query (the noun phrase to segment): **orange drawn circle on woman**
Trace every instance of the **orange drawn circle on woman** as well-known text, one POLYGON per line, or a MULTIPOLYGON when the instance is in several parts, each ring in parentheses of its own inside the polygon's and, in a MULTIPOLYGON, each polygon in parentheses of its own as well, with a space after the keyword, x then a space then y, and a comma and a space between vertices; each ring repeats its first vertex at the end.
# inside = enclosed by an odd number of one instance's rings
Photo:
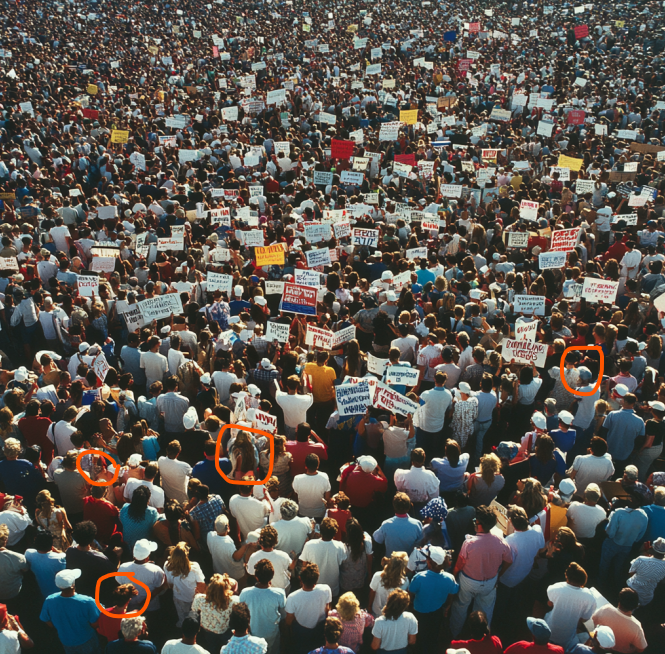
POLYGON ((86 449, 79 453, 76 460, 76 468, 83 477, 86 483, 96 486, 108 486, 113 485, 118 478, 120 470, 120 465, 108 454, 100 450, 86 449), (88 455, 86 454, 99 455, 105 458, 115 466, 115 473, 111 480, 100 481, 92 480, 82 468, 81 465, 81 460, 83 456, 88 455))
POLYGON ((261 485, 271 478, 273 472, 275 451, 274 444, 274 434, 254 428, 241 426, 236 424, 227 424, 222 427, 218 435, 216 443, 215 466, 221 477, 228 483, 234 485, 261 485), (241 431, 249 432, 261 435, 267 437, 269 441, 269 464, 266 477, 262 480, 248 481, 232 479, 227 476, 221 469, 219 465, 220 454, 222 438, 223 434, 226 429, 237 429, 241 431))
POLYGON ((602 381, 604 369, 604 355, 601 346, 572 346, 566 348, 561 356, 560 369, 560 376, 563 386, 571 393, 576 396, 585 397, 594 395, 599 388, 602 381), (572 389, 567 382, 565 378, 565 360, 568 352, 577 351, 581 351, 584 350, 595 350, 599 352, 600 356, 600 363, 598 379, 592 390, 587 392, 581 392, 576 389, 572 389))
POLYGON ((137 617, 143 614, 147 609, 151 600, 151 592, 148 586, 136 578, 134 572, 114 572, 102 576, 97 580, 94 599, 97 607, 103 614, 116 619, 137 617), (137 611, 122 614, 114 613, 105 609, 101 604, 99 600, 101 582, 108 578, 118 576, 124 576, 128 577, 128 582, 133 585, 142 587, 146 592, 146 599, 143 606, 137 611))

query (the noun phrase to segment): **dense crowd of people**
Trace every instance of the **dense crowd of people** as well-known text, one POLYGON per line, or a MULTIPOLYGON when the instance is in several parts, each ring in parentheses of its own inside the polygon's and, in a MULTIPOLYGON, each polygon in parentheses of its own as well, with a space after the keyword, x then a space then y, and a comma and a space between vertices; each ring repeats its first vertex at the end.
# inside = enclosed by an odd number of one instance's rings
POLYGON ((662 457, 665 422, 665 24, 662 4, 393 2, 389 3, 272 1, 32 2, 3 2, 0 63, 0 654, 28 650, 72 654, 369 654, 661 653, 665 636, 665 461, 662 457))

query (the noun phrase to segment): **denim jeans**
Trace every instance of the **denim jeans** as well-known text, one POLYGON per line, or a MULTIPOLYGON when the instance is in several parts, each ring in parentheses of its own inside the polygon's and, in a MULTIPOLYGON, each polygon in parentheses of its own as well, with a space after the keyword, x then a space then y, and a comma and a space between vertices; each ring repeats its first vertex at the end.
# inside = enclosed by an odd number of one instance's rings
POLYGON ((603 543, 599 568, 599 578, 605 586, 607 586, 618 580, 622 569, 630 556, 631 546, 621 546, 616 544, 611 538, 607 538, 603 543))
POLYGON ((468 608, 473 602, 473 611, 483 611, 486 615, 488 624, 491 624, 497 592, 497 576, 485 581, 480 581, 471 578, 460 572, 459 579, 459 591, 451 607, 450 629, 453 636, 457 637, 461 632, 467 617, 468 608))
POLYGON ((489 420, 481 422, 476 420, 474 423, 474 431, 476 452, 475 456, 478 461, 482 455, 483 447, 483 440, 486 433, 490 427, 492 423, 491 417, 489 420))
POLYGON ((99 640, 96 633, 90 640, 77 646, 63 646, 66 654, 101 654, 101 650, 99 644, 99 640))

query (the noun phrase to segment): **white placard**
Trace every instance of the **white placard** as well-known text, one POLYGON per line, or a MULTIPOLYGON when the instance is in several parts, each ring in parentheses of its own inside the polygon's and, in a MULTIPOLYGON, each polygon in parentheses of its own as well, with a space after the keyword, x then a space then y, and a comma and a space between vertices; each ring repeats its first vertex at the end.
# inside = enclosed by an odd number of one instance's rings
POLYGON ((546 363, 548 348, 547 344, 538 343, 525 340, 508 340, 503 342, 502 355, 505 361, 510 362, 514 360, 517 363, 529 364, 534 362, 536 366, 542 368, 546 363))
POLYGON ((382 359, 374 356, 368 353, 367 368, 370 373, 378 375, 381 378, 387 367, 388 359, 382 359))
POLYGON ((266 328, 266 340, 272 342, 276 340, 281 343, 287 343, 289 339, 290 325, 268 321, 266 328))
POLYGON ((617 292, 620 282, 618 281, 605 280, 585 277, 582 290, 582 297, 591 302, 598 302, 612 304, 616 301, 617 292))
POLYGON ((83 297, 91 297, 99 295, 99 278, 95 276, 79 275, 77 279, 79 295, 83 297))
POLYGON ((515 295, 514 300, 514 309, 515 313, 523 313, 529 315, 534 314, 544 316, 545 314, 545 296, 528 295, 522 294, 520 295, 515 295))
POLYGON ((356 415, 361 415, 365 413, 367 406, 372 405, 372 399, 368 382, 365 379, 355 384, 343 384, 335 387, 336 394, 337 406, 340 418, 356 415))
POLYGON ((184 312, 179 293, 169 293, 146 299, 138 303, 145 322, 146 323, 163 318, 169 317, 173 314, 180 315, 184 312))
POLYGON ((564 268, 567 257, 567 252, 548 252, 539 254, 539 266, 541 270, 559 268, 564 268))
POLYGON ((420 371, 416 368, 407 367, 402 365, 392 365, 387 368, 386 383, 390 385, 398 385, 415 386, 418 382, 420 371))
POLYGON ((351 240, 352 244, 356 245, 374 247, 374 248, 378 247, 379 230, 355 228, 352 231, 351 240))
POLYGON ((515 340, 528 340, 532 342, 536 341, 539 323, 536 319, 529 322, 522 319, 517 319, 515 325, 515 340))
POLYGON ((212 272, 208 272, 206 279, 206 290, 209 292, 213 292, 217 290, 227 293, 230 298, 233 287, 233 276, 229 275, 212 272))
POLYGON ((309 268, 314 268, 320 266, 331 265, 330 249, 324 248, 320 248, 322 249, 310 250, 305 253, 306 254, 307 264, 309 268))

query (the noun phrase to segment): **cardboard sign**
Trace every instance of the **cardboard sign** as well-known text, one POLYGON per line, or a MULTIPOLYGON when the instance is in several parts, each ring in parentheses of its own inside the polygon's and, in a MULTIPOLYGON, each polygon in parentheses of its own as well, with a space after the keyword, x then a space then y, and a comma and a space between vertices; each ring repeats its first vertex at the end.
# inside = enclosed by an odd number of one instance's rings
POLYGON ((285 262, 285 252, 283 246, 278 244, 264 247, 256 247, 254 253, 255 251, 256 266, 261 267, 267 265, 278 265, 283 266, 285 262))
POLYGON ((308 323, 307 326, 305 344, 311 347, 319 347, 326 350, 332 349, 332 339, 333 333, 329 331, 316 327, 308 323))
POLYGON ((322 241, 328 241, 331 237, 331 225, 327 223, 306 223, 304 227, 305 238, 308 243, 318 243, 322 241))
POLYGON ((536 367, 543 367, 546 363, 548 348, 547 344, 538 343, 525 340, 508 340, 503 342, 502 355, 507 362, 515 361, 517 363, 531 364, 531 362, 535 362, 536 367))
POLYGON ((309 268, 315 268, 319 266, 331 265, 330 249, 324 248, 306 251, 307 264, 309 268))
POLYGON ((77 280, 79 295, 83 297, 92 297, 99 294, 99 278, 97 277, 80 275, 77 280))
POLYGON ((613 281, 585 277, 582 290, 582 297, 591 302, 595 302, 613 304, 616 300, 619 283, 613 281))
POLYGON ((416 248, 407 249, 406 256, 407 260, 413 260, 422 258, 427 259, 428 251, 427 247, 420 247, 416 248))
POLYGON ((351 240, 352 244, 361 246, 378 247, 379 230, 354 228, 352 231, 351 240))
POLYGON ((110 205, 108 206, 101 206, 97 207, 97 214, 98 218, 103 219, 113 219, 117 217, 117 206, 110 205))
POLYGON ((174 314, 181 315, 183 311, 182 302, 178 293, 170 293, 146 299, 138 303, 140 309, 144 319, 145 323, 149 323, 153 320, 158 320, 163 318, 167 318, 174 314))
POLYGON ((528 340, 532 342, 536 341, 539 323, 536 319, 529 322, 518 318, 515 325, 515 340, 528 340))
POLYGON ((296 284, 306 286, 310 286, 318 289, 321 285, 321 275, 319 272, 305 269, 295 269, 294 274, 296 284))
POLYGON ((336 239, 340 240, 347 237, 351 235, 351 227, 349 222, 341 222, 335 223, 333 225, 334 234, 336 239))
POLYGON ((418 382, 420 372, 417 368, 413 368, 400 365, 392 365, 387 368, 386 377, 386 383, 390 385, 396 385, 415 386, 418 382))
POLYGON ((370 373, 378 375, 381 378, 386 369, 388 361, 387 359, 383 359, 373 356, 372 354, 368 354, 368 370, 370 373))
POLYGON ((116 144, 126 144, 129 139, 129 131, 121 130, 112 130, 111 134, 111 138, 110 142, 116 144))
POLYGON ((414 414, 419 407, 419 405, 392 389, 383 384, 378 384, 374 399, 374 406, 385 409, 395 414, 405 415, 414 414))
POLYGON ((279 281, 265 280, 265 294, 268 295, 275 294, 282 295, 284 288, 284 282, 279 281))
POLYGON ((356 330, 355 324, 341 330, 333 334, 332 343, 332 347, 333 349, 337 348, 341 345, 355 338, 356 330))
POLYGON ((337 404, 337 408, 340 418, 364 414, 367 407, 372 404, 372 399, 368 382, 365 379, 355 384, 343 384, 335 387, 337 404))
POLYGON ((113 272, 115 269, 116 257, 93 257, 91 264, 91 270, 97 272, 113 272))
POLYGON ((316 185, 331 185, 333 182, 333 172, 316 171, 316 169, 313 173, 313 183, 316 185))
POLYGON ((567 253, 565 252, 556 252, 539 253, 539 266, 541 270, 562 268, 566 265, 567 253))
POLYGON ((545 314, 545 296, 525 295, 515 295, 514 300, 514 310, 517 314, 521 312, 529 315, 534 314, 544 316, 545 314))
POLYGON ((93 369, 98 378, 103 382, 104 382, 110 367, 103 353, 99 353, 93 362, 93 369))
POLYGON ((520 216, 524 219, 533 221, 537 220, 538 216, 539 203, 525 200, 522 200, 520 204, 520 216))
POLYGON ((349 160, 353 153, 356 145, 355 141, 351 140, 331 139, 331 158, 336 159, 349 160))
POLYGON ((208 292, 213 292, 217 290, 227 293, 230 298, 233 287, 233 276, 229 275, 212 272, 208 272, 206 279, 206 288, 208 292))
POLYGON ((19 271, 19 268, 17 260, 15 257, 9 257, 5 258, 0 258, 0 270, 8 270, 19 271))
POLYGON ((529 236, 529 232, 507 232, 508 241, 507 244, 508 247, 522 248, 526 248, 528 246, 529 236))
POLYGON ((178 251, 184 249, 184 239, 181 237, 170 237, 166 238, 157 238, 157 252, 170 251, 178 251))
POLYGON ((263 430, 273 434, 277 432, 277 417, 256 408, 255 413, 255 425, 257 429, 263 430))
POLYGON ((133 333, 134 332, 145 324, 140 308, 137 303, 130 305, 126 305, 123 309, 119 309, 119 311, 123 316, 125 320, 129 333, 133 333))
POLYGON ((550 251, 569 252, 573 251, 578 243, 582 230, 579 228, 574 228, 570 229, 558 230, 552 232, 551 239, 550 251))
POLYGON ((289 283, 285 283, 279 310, 306 315, 316 315, 318 288, 289 283))
POLYGON ((284 324, 268 321, 266 329, 266 340, 272 342, 276 340, 280 343, 287 343, 289 339, 290 327, 288 324, 284 324))

